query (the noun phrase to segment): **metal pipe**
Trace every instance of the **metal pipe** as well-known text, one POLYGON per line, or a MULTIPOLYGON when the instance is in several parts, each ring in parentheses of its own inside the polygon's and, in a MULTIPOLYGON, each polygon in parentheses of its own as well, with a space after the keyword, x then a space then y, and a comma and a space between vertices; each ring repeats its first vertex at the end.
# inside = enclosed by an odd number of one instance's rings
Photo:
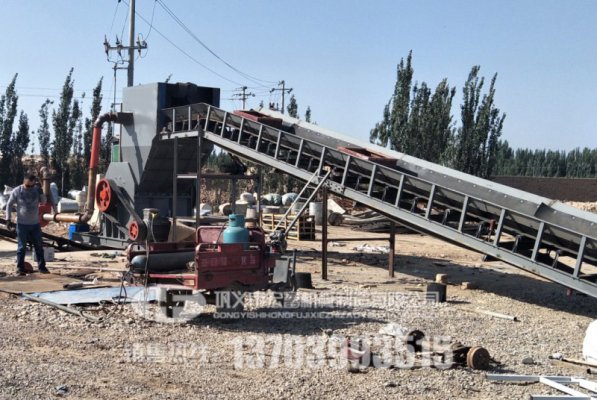
POLYGON ((395 222, 391 219, 390 224, 389 250, 388 269, 389 277, 394 277, 394 272, 395 250, 395 222))
POLYGON ((133 270, 137 272, 145 272, 146 269, 149 272, 164 272, 178 270, 183 270, 187 268, 187 263, 193 261, 195 258, 195 250, 193 249, 189 251, 181 251, 158 253, 150 253, 148 258, 146 254, 135 255, 129 263, 133 270))
MULTIPOLYGON (((77 223, 87 223, 93 214, 95 202, 96 178, 99 163, 101 144, 101 133, 104 122, 119 122, 119 114, 115 113, 106 113, 96 118, 98 119, 94 122, 92 140, 91 153, 88 174, 88 191, 85 210, 82 214, 43 214, 43 220, 47 221, 77 223)), ((49 190, 49 182, 48 187, 49 190)))
POLYGON ((553 355, 548 357, 549 359, 556 360, 572 364, 589 367, 590 368, 597 368, 597 364, 581 360, 569 358, 564 357, 560 355, 553 355))
POLYGON ((515 322, 519 322, 519 319, 515 316, 508 315, 495 312, 487 310, 479 309, 475 309, 463 308, 463 310, 476 313, 495 317, 497 318, 509 320, 515 322))
POLYGON ((53 205, 54 203, 52 196, 50 185, 50 181, 52 177, 51 174, 50 170, 46 167, 42 167, 40 171, 41 172, 42 188, 43 193, 46 197, 48 202, 49 200, 53 205))

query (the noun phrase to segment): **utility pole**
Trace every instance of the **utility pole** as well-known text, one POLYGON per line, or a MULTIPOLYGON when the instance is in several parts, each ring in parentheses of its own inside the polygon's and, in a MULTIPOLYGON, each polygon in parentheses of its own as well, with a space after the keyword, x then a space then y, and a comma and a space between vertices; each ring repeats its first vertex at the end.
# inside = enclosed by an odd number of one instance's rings
POLYGON ((286 88, 284 79, 283 81, 282 79, 277 85, 282 87, 280 88, 273 88, 270 90, 270 94, 276 91, 281 91, 282 95, 282 102, 281 113, 284 114, 285 100, 285 94, 290 94, 288 93, 292 92, 293 88, 286 88))
POLYGON ((118 66, 124 63, 124 61, 120 60, 115 60, 117 61, 112 61, 114 65, 113 68, 113 89, 114 87, 113 96, 113 102, 111 108, 111 109, 114 113, 116 110, 116 104, 117 82, 117 72, 118 70, 129 69, 126 67, 118 66))
POLYGON ((242 87, 235 89, 242 92, 243 93, 237 93, 233 94, 233 97, 239 97, 242 102, 242 110, 246 109, 246 100, 250 97, 254 97, 255 95, 254 93, 245 91, 249 88, 246 85, 242 87))
POLYGON ((129 47, 128 56, 129 58, 127 74, 127 87, 133 86, 134 78, 134 50, 135 52, 134 44, 135 18, 135 0, 130 0, 129 21, 129 47))
MULTIPOLYGON (((116 38, 116 45, 112 46, 105 36, 104 45, 104 49, 109 62, 115 62, 110 59, 110 51, 116 51, 119 59, 119 63, 128 62, 127 71, 127 86, 134 86, 134 65, 135 49, 141 54, 141 50, 147 49, 147 44, 145 40, 137 39, 135 45, 135 0, 130 0, 129 19, 129 46, 124 46, 117 35, 116 38), (128 50, 128 60, 123 59, 122 50, 128 50)), ((121 70, 125 68, 117 68, 121 70)))

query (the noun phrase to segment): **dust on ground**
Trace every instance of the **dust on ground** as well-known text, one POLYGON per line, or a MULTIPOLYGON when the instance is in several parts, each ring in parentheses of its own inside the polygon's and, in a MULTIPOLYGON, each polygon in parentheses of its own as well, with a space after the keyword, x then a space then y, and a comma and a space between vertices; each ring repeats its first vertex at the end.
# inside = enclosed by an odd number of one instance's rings
MULTIPOLYGON (((384 246, 388 242, 370 240, 383 235, 353 231, 347 228, 331 227, 329 237, 360 237, 363 242, 338 242, 330 247, 328 281, 321 280, 321 244, 316 241, 288 243, 290 249, 297 248, 298 270, 312 273, 315 289, 298 291, 307 298, 359 298, 357 302, 336 310, 321 304, 317 310, 329 312, 329 318, 258 318, 224 321, 214 318, 213 310, 208 309, 192 322, 184 324, 165 324, 145 320, 129 306, 95 306, 88 308, 90 314, 106 316, 104 322, 94 323, 46 306, 1 293, 0 314, 0 398, 20 399, 62 397, 75 399, 152 398, 164 399, 215 398, 257 399, 262 398, 310 398, 315 399, 402 398, 502 399, 523 398, 531 394, 558 394, 545 386, 498 384, 487 382, 484 372, 465 368, 445 369, 429 368, 370 368, 360 373, 351 373, 341 364, 337 349, 338 340, 348 337, 363 337, 376 340, 380 328, 391 322, 409 329, 420 329, 429 337, 439 337, 485 347, 499 363, 489 372, 543 375, 584 375, 583 369, 550 361, 547 357, 556 351, 579 359, 586 327, 597 315, 597 300, 576 294, 567 295, 565 288, 499 262, 483 263, 479 254, 418 234, 396 235, 396 273, 394 279, 388 276, 387 255, 362 253, 351 249, 361 244, 384 246), (387 292, 418 296, 439 273, 448 275, 448 303, 437 304, 409 300, 402 303, 378 304, 387 292), (517 316, 519 323, 467 311, 476 308, 517 316), (473 282, 478 289, 462 290, 461 282, 473 282), (313 351, 321 343, 321 351, 313 351)), ((98 277, 114 284, 120 275, 110 270, 124 269, 124 260, 118 252, 56 252, 57 261, 48 264, 54 273, 71 274, 88 279, 98 277)), ((0 241, 0 272, 13 274, 15 242, 0 241)), ((268 307, 258 306, 251 311, 260 312, 268 307)))

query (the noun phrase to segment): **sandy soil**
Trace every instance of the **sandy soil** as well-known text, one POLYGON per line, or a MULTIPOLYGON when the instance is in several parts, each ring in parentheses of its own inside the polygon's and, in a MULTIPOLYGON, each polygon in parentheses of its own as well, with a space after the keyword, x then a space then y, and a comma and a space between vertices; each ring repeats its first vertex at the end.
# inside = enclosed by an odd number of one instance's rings
MULTIPOLYGON (((530 394, 557 394, 544 386, 499 384, 487 382, 484 371, 461 368, 445 370, 433 368, 369 368, 359 373, 349 373, 334 350, 345 337, 361 337, 376 343, 379 329, 391 321, 409 329, 420 329, 430 338, 442 338, 485 347, 500 364, 492 367, 492 373, 563 375, 585 375, 582 369, 548 360, 550 354, 560 352, 569 357, 580 358, 584 332, 591 321, 597 317, 597 300, 576 294, 568 296, 564 288, 499 262, 483 263, 479 254, 418 234, 398 235, 396 241, 396 276, 390 279, 387 270, 387 255, 361 253, 351 249, 359 244, 388 245, 368 239, 379 235, 352 231, 346 228, 332 228, 330 237, 361 237, 363 242, 346 242, 330 247, 329 280, 320 279, 320 244, 316 242, 291 242, 289 247, 298 249, 298 271, 312 272, 315 289, 298 291, 301 298, 360 299, 348 305, 330 307, 322 302, 317 310, 331 311, 333 318, 261 318, 224 321, 217 319, 209 307, 191 323, 165 324, 145 320, 129 306, 118 308, 112 305, 88 307, 90 314, 107 316, 103 322, 93 323, 40 304, 29 302, 15 296, 0 293, 0 398, 51 398, 58 395, 75 399, 151 398, 176 399, 201 398, 329 398, 336 399, 369 398, 448 398, 501 399, 524 398, 530 394), (439 273, 448 275, 448 302, 438 305, 410 299, 410 295, 420 295, 426 284, 439 273), (514 322, 466 311, 477 308, 512 315, 521 321, 514 322), (379 299, 389 293, 403 294, 396 304, 379 303, 379 299), (311 363, 294 357, 305 352, 315 354, 311 363), (460 283, 474 282, 478 290, 462 290, 460 283), (326 345, 324 353, 313 351, 313 342, 326 345), (350 311, 349 316, 340 315, 340 311, 350 311)), ((119 275, 112 272, 94 273, 91 269, 100 268, 116 269, 124 267, 123 258, 113 251, 104 256, 97 252, 56 253, 57 260, 48 266, 56 273, 101 278, 114 283, 119 275)), ((0 240, 0 271, 11 275, 14 268, 14 242, 0 240)), ((248 309, 259 312, 269 308, 258 305, 248 309)))

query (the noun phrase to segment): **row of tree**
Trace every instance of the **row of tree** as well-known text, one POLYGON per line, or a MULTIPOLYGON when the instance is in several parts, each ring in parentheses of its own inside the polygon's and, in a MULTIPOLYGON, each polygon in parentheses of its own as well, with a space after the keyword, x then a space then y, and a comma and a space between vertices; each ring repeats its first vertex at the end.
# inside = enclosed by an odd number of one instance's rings
POLYGON ((597 149, 586 148, 582 149, 577 148, 571 151, 520 149, 513 150, 506 141, 498 143, 497 161, 494 175, 511 176, 558 177, 585 178, 597 178, 597 149))
POLYGON ((382 120, 370 131, 370 142, 436 163, 443 164, 470 174, 486 177, 493 175, 496 166, 498 146, 505 116, 494 104, 497 73, 491 79, 488 90, 484 92, 485 78, 480 75, 480 66, 473 66, 463 87, 460 125, 453 120, 451 110, 456 88, 449 85, 447 78, 443 79, 433 91, 425 82, 413 84, 412 50, 404 61, 402 58, 397 67, 397 77, 393 95, 384 108, 382 120))
POLYGON ((5 92, 0 98, 0 183, 9 184, 14 184, 17 180, 22 181, 24 173, 22 163, 22 159, 28 147, 30 141, 29 122, 27 114, 22 111, 19 114, 17 130, 13 130, 18 110, 18 96, 16 90, 16 82, 17 76, 16 74, 7 87, 5 92))
POLYGON ((370 141, 413 156, 486 178, 499 175, 557 177, 597 177, 597 149, 575 149, 569 152, 554 150, 512 149, 508 143, 500 139, 505 116, 495 105, 496 80, 497 74, 493 76, 484 92, 485 78, 480 75, 480 66, 473 66, 463 87, 459 122, 453 119, 451 111, 456 88, 449 85, 447 79, 443 79, 433 91, 426 83, 413 82, 412 52, 408 53, 406 60, 402 59, 397 67, 397 77, 392 97, 383 109, 383 117, 370 132, 370 141))
MULTIPOLYGON (((84 185, 90 157, 93 123, 101 112, 102 94, 102 79, 99 80, 92 93, 93 97, 88 116, 85 117, 81 101, 74 96, 73 68, 70 68, 62 88, 57 104, 47 98, 42 104, 39 110, 39 126, 36 131, 30 130, 28 115, 24 111, 20 111, 17 125, 15 130, 19 96, 16 89, 17 75, 16 73, 0 99, 0 184, 15 186, 21 182, 25 173, 37 173, 42 166, 50 167, 56 173, 54 179, 63 194, 70 188, 79 188, 84 185), (35 145, 33 139, 37 135, 40 158, 39 162, 32 157, 29 163, 25 162, 24 157, 30 144, 30 155, 35 154, 35 145)), ((101 164, 104 170, 109 161, 111 141, 111 135, 106 135, 101 146, 101 164)), ((80 99, 85 98, 84 92, 80 99)))
MULTIPOLYGON (((300 118, 300 116, 298 110, 298 103, 294 94, 290 97, 289 105, 288 103, 287 108, 287 114, 292 117, 295 118, 300 118)), ((305 111, 304 118, 305 122, 312 123, 311 109, 308 105, 305 111)))
MULTIPOLYGON (((572 177, 597 177, 597 149, 576 149, 569 152, 548 150, 512 149, 507 142, 500 140, 505 116, 494 104, 497 74, 493 76, 485 92, 485 77, 480 76, 480 66, 473 66, 463 87, 459 121, 454 121, 451 110, 456 90, 444 78, 433 90, 424 82, 413 82, 412 51, 402 60, 397 67, 397 77, 392 97, 384 107, 382 120, 370 131, 371 142, 420 158, 483 177, 498 175, 572 177)), ((47 166, 56 171, 55 179, 63 193, 70 188, 83 186, 90 157, 93 123, 101 112, 102 94, 102 78, 93 90, 91 103, 86 117, 82 104, 85 94, 79 99, 75 97, 73 73, 72 68, 66 76, 59 99, 56 103, 47 99, 41 104, 39 111, 39 125, 35 131, 30 128, 28 115, 18 108, 17 73, 13 78, 0 98, 0 184, 14 186, 21 182, 26 172, 38 172, 40 166, 47 166), (39 144, 40 161, 25 165, 24 157, 30 147, 30 155, 35 153, 34 137, 39 144)), ((264 182, 265 190, 278 192, 295 189, 297 182, 279 174, 268 174, 264 182)), ((112 133, 110 128, 102 140, 101 153, 101 165, 104 170, 109 163, 112 133)), ((286 108, 288 115, 299 119, 298 104, 293 94, 286 108)), ((229 162, 224 154, 214 154, 210 159, 210 167, 216 167, 229 162)), ((303 116, 306 122, 311 122, 311 110, 308 106, 303 116)))

